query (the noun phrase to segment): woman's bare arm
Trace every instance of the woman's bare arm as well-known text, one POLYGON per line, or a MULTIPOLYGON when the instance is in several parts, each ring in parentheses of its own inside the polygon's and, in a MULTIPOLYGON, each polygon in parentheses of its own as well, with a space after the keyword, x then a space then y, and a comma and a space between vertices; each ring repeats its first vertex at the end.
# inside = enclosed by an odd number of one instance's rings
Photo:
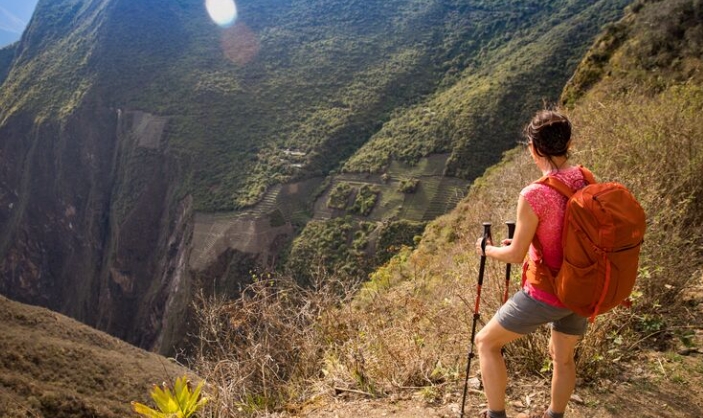
MULTIPOLYGON (((529 204, 521 195, 518 200, 517 211, 516 229, 513 240, 503 240, 503 246, 486 245, 485 256, 507 263, 520 263, 523 261, 535 234, 539 220, 529 204)), ((477 251, 481 254, 480 239, 477 243, 477 251)))

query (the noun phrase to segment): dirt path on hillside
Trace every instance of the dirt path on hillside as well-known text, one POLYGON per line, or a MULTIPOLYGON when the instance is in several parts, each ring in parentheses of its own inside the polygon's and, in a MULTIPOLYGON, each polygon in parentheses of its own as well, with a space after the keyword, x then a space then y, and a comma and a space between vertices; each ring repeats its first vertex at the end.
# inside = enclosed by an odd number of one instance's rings
MULTIPOLYGON (((598 387, 592 386, 578 387, 569 405, 567 416, 571 418, 662 418, 703 418, 703 356, 699 353, 685 356, 657 353, 650 353, 645 356, 641 365, 633 363, 629 372, 634 374, 625 382, 605 381, 598 387)), ((357 418, 361 417, 376 418, 390 417, 407 418, 458 417, 461 401, 461 387, 455 391, 445 394, 443 399, 433 402, 424 399, 427 393, 417 392, 406 397, 374 400, 336 398, 319 401, 317 405, 312 404, 289 416, 317 418, 357 418)), ((548 404, 548 382, 544 381, 510 383, 507 415, 513 417, 519 412, 530 412, 548 404)), ((473 391, 468 396, 465 414, 467 418, 477 417, 479 412, 485 407, 484 395, 473 391)))
MULTIPOLYGON (((691 300, 690 323, 682 327, 692 330, 691 339, 686 346, 682 344, 670 351, 643 350, 633 359, 624 364, 618 364, 619 375, 613 380, 604 379, 594 384, 579 382, 568 408, 566 417, 574 418, 703 418, 703 319, 703 277, 702 283, 688 293, 691 300)), ((282 415, 288 417, 333 418, 380 418, 387 417, 408 418, 459 417, 463 381, 454 387, 426 388, 381 399, 365 399, 357 393, 339 391, 335 394, 328 394, 311 401, 293 413, 282 415)), ((520 412, 529 412, 547 405, 549 401, 549 383, 546 378, 517 379, 511 378, 507 392, 508 416, 513 417, 520 412)), ((475 418, 485 406, 485 398, 482 392, 473 387, 468 395, 465 417, 475 418)))

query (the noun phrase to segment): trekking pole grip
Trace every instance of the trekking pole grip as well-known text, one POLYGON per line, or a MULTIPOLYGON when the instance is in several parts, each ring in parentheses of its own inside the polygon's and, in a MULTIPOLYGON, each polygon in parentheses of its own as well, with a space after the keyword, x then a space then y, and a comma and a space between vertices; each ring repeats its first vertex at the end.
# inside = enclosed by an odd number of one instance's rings
POLYGON ((514 221, 506 221, 505 223, 508 227, 508 238, 511 239, 513 238, 515 230, 515 225, 516 225, 514 221))
MULTIPOLYGON (((485 272, 486 257, 485 250, 488 242, 492 241, 490 228, 492 224, 489 222, 483 222, 484 231, 481 243, 482 254, 480 258, 479 275, 478 286, 479 284, 479 296, 480 294, 480 288, 483 283, 484 270, 485 272)), ((476 313, 478 310, 478 305, 479 301, 477 296, 476 307, 476 313)))
POLYGON ((491 232, 490 228, 491 230, 492 223, 490 222, 483 222, 482 224, 484 228, 483 237, 483 238, 481 242, 481 247, 484 258, 485 256, 485 251, 488 241, 492 241, 491 232))

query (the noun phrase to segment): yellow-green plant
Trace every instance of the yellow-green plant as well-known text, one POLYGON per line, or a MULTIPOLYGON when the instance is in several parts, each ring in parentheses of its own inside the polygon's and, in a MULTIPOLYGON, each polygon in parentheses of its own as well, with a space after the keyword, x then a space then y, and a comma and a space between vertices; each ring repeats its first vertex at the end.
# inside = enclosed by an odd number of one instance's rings
POLYGON ((155 403, 159 411, 137 402, 132 402, 132 406, 134 411, 144 417, 151 418, 185 418, 192 417, 203 406, 207 403, 208 398, 204 397, 201 398, 201 392, 203 384, 202 380, 192 392, 186 376, 184 376, 176 379, 173 391, 164 383, 161 388, 155 384, 150 394, 155 403))

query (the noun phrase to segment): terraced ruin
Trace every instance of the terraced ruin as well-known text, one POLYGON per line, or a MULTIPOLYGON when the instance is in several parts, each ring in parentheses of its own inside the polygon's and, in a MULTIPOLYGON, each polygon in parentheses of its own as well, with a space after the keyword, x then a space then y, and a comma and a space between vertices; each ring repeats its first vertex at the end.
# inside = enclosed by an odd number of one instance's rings
POLYGON ((450 154, 429 156, 413 166, 393 161, 385 174, 344 173, 332 176, 322 190, 323 178, 315 178, 270 188, 260 202, 247 210, 227 213, 196 213, 190 268, 197 271, 205 269, 227 250, 231 249, 256 256, 260 262, 269 263, 276 257, 274 249, 281 240, 292 239, 297 228, 301 227, 311 220, 327 220, 342 216, 350 216, 358 221, 375 222, 379 223, 391 220, 429 221, 451 210, 465 195, 469 181, 444 176, 445 165, 450 154), (376 203, 371 211, 365 216, 350 210, 358 191, 365 185, 369 185, 378 191, 376 203), (352 191, 344 208, 333 208, 329 206, 329 197, 332 190, 341 183, 346 183, 352 191), (414 186, 412 191, 402 191, 402 183, 412 178, 414 186))

